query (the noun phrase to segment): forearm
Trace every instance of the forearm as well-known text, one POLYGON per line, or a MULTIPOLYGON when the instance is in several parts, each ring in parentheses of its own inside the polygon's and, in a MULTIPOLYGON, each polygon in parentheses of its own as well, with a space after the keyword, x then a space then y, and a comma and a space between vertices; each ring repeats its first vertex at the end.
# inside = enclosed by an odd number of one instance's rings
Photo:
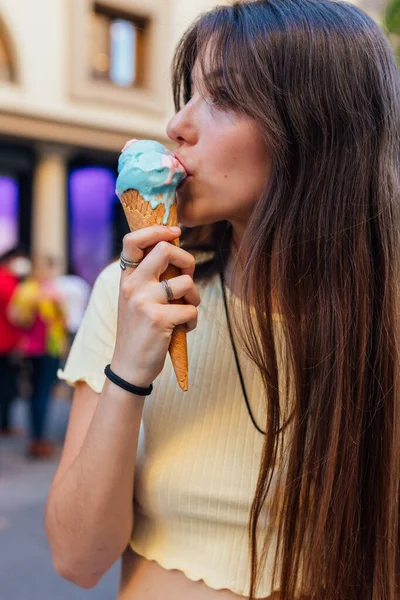
POLYGON ((88 587, 102 576, 118 558, 128 543, 133 525, 133 493, 136 452, 144 399, 126 392, 107 381, 105 385, 81 450, 78 456, 51 492, 46 513, 46 527, 57 570, 67 578, 87 582, 88 587))

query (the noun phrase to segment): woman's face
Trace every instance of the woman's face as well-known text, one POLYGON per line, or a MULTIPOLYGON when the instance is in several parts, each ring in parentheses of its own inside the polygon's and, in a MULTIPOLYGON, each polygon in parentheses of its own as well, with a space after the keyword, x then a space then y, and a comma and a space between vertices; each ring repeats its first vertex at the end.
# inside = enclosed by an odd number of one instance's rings
POLYGON ((265 188, 269 170, 269 154, 256 122, 248 116, 215 104, 205 93, 200 78, 200 69, 195 65, 192 76, 192 98, 170 122, 167 129, 168 136, 179 146, 175 153, 190 175, 179 188, 177 195, 179 222, 190 227, 226 220, 237 226, 245 226, 257 201, 265 188))

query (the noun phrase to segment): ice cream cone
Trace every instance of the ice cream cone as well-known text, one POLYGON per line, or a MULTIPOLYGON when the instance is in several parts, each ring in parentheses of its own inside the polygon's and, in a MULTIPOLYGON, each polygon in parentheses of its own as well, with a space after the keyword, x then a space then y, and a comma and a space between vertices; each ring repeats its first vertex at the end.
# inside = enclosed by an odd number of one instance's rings
MULTIPOLYGON (((159 204, 156 208, 152 209, 150 202, 146 201, 137 190, 132 189, 128 189, 121 195, 120 199, 131 231, 135 231, 142 228, 163 224, 166 209, 163 204, 159 204)), ((184 391, 188 391, 188 359, 186 333, 184 326, 177 326, 173 332, 169 348, 169 352, 179 386, 184 391)), ((175 226, 178 224, 176 204, 172 204, 170 210, 166 226, 175 226)), ((171 264, 159 280, 170 279, 181 274, 180 270, 171 264)), ((183 300, 173 300, 174 303, 181 304, 183 300)), ((179 239, 172 242, 179 247, 179 239)))

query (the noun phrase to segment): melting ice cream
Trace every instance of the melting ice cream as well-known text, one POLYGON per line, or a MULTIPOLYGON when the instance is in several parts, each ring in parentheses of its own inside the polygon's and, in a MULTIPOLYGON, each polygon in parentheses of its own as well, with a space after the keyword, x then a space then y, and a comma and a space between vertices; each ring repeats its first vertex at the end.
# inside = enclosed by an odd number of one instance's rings
POLYGON ((147 140, 130 140, 125 146, 119 158, 118 169, 119 174, 117 179, 116 192, 119 198, 129 189, 136 189, 144 199, 150 203, 153 210, 162 203, 165 207, 165 214, 162 223, 167 224, 171 207, 175 200, 177 186, 187 175, 183 166, 177 159, 174 154, 161 144, 155 141, 147 140))

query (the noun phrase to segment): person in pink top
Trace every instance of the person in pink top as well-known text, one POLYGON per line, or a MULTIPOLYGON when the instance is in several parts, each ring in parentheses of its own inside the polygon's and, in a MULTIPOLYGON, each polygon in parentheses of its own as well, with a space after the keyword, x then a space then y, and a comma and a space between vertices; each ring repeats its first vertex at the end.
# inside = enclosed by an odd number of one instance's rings
POLYGON ((51 445, 45 438, 46 423, 51 389, 55 381, 60 359, 65 350, 66 342, 66 313, 64 299, 54 283, 55 261, 49 257, 36 261, 34 275, 22 283, 17 287, 10 303, 9 314, 11 321, 24 329, 19 346, 23 355, 28 358, 31 369, 30 428, 30 440, 27 450, 28 455, 39 458, 49 457, 54 451, 51 445))
POLYGON ((11 409, 12 403, 17 394, 17 379, 18 371, 15 359, 15 352, 21 337, 21 330, 9 321, 7 314, 8 306, 12 296, 21 278, 29 273, 31 266, 30 261, 21 248, 15 247, 0 256, 0 383, 0 436, 5 437, 15 435, 19 431, 11 425, 11 409))

